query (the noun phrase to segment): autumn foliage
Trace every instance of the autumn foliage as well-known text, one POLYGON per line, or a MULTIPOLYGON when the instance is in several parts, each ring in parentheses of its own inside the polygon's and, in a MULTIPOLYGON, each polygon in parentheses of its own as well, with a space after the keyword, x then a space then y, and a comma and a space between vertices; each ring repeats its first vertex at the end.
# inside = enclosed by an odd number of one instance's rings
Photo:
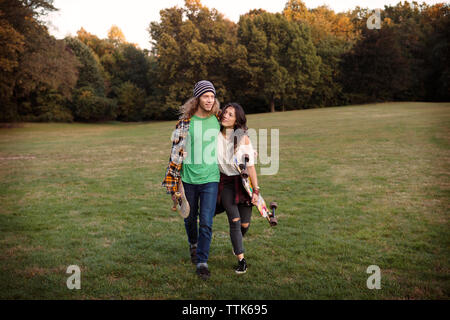
POLYGON ((152 39, 152 50, 146 50, 128 42, 117 25, 110 28, 107 39, 101 39, 82 28, 74 36, 59 40, 50 35, 42 19, 43 14, 56 10, 51 0, 0 0, 0 121, 139 121, 176 118, 178 107, 192 95, 193 83, 203 79, 211 80, 216 87, 220 102, 239 101, 249 113, 312 108, 381 101, 448 101, 450 89, 449 54, 449 6, 442 3, 434 5, 400 2, 395 6, 385 6, 381 11, 381 28, 369 29, 366 22, 373 12, 367 8, 356 7, 352 11, 337 13, 326 6, 309 9, 301 0, 288 0, 282 13, 270 13, 258 8, 242 15, 237 23, 228 20, 217 10, 204 7, 199 0, 186 0, 184 7, 172 7, 160 11, 160 22, 149 22, 148 31, 152 39))

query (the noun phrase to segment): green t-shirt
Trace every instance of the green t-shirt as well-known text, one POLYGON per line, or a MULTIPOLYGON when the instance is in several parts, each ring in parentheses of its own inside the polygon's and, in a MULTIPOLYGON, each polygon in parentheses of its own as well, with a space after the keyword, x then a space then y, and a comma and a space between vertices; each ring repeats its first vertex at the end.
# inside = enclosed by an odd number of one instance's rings
POLYGON ((188 138, 186 142, 186 149, 187 155, 183 162, 181 173, 182 181, 192 184, 201 184, 220 181, 220 174, 217 161, 217 139, 220 128, 217 118, 213 115, 206 118, 201 118, 195 115, 191 118, 188 138))

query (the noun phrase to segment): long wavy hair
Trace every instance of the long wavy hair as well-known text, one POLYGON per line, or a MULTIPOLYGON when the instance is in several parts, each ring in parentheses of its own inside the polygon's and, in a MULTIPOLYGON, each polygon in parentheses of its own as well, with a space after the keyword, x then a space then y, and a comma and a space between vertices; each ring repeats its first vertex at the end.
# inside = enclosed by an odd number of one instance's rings
MULTIPOLYGON (((188 100, 180 107, 179 112, 180 116, 179 119, 188 119, 192 117, 197 111, 200 103, 199 98, 193 97, 188 100)), ((220 110, 220 103, 217 98, 216 99, 215 97, 213 106, 210 112, 211 116, 213 114, 217 116, 219 116, 220 110)))
POLYGON ((233 102, 231 103, 227 103, 221 111, 219 116, 220 130, 222 132, 226 129, 222 124, 223 117, 227 109, 231 107, 234 108, 235 112, 236 121, 234 125, 234 131, 233 135, 234 137, 233 141, 234 145, 234 152, 236 152, 238 146, 242 143, 244 136, 248 136, 247 120, 246 117, 245 112, 242 106, 237 103, 233 102))

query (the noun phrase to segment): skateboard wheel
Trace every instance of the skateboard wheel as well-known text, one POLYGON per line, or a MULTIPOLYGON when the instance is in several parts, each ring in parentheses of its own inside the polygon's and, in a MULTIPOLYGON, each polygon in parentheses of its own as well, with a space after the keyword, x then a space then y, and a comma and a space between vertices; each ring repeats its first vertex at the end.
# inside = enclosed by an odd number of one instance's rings
POLYGON ((273 209, 273 208, 277 209, 278 205, 277 206, 277 202, 271 202, 270 204, 270 208, 273 209))
POLYGON ((276 226, 278 224, 277 219, 276 217, 271 217, 269 222, 271 226, 276 226))

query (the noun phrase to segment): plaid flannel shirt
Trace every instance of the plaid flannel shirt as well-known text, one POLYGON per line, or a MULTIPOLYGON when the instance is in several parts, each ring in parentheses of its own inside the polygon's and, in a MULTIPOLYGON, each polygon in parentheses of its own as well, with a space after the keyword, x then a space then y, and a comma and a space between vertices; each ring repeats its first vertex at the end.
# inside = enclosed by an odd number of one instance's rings
POLYGON ((178 183, 181 178, 181 174, 182 164, 184 159, 185 153, 184 153, 187 137, 189 133, 190 122, 191 118, 187 119, 182 119, 177 122, 175 129, 172 135, 172 146, 169 161, 168 168, 167 166, 165 177, 161 185, 166 188, 169 195, 178 191, 178 183))

